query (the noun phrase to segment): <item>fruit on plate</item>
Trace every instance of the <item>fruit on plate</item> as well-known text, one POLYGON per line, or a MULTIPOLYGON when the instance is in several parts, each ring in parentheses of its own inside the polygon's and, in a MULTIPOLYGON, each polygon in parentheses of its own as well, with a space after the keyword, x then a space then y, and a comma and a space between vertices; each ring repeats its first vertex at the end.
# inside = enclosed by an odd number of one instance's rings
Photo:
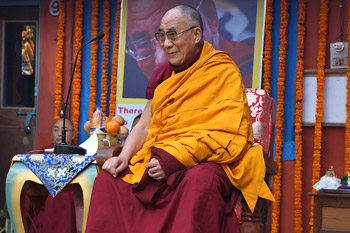
POLYGON ((120 131, 121 126, 119 122, 112 120, 111 120, 107 122, 105 127, 105 131, 108 133, 119 133, 120 131))
POLYGON ((121 124, 119 133, 122 134, 128 134, 129 132, 128 128, 126 126, 122 125, 121 124))
POLYGON ((119 115, 117 115, 115 116, 110 120, 119 122, 120 126, 124 125, 125 121, 123 117, 119 115))
POLYGON ((84 125, 84 129, 86 133, 90 133, 91 127, 90 121, 89 120, 85 122, 84 125))

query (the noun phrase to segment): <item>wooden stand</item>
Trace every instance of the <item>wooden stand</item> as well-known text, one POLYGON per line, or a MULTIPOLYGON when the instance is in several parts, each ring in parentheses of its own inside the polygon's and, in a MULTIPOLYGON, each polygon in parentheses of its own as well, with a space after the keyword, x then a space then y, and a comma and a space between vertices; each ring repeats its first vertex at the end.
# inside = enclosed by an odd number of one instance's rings
MULTIPOLYGON (((241 227, 241 233, 267 233, 271 232, 271 218, 272 206, 270 201, 263 199, 259 198, 255 208, 254 213, 251 213, 249 208, 247 204, 243 198, 242 203, 242 215, 241 219, 243 223, 241 227)), ((271 189, 272 183, 272 177, 277 174, 278 168, 276 163, 270 158, 265 155, 264 156, 266 168, 266 175, 265 180, 271 189)))
MULTIPOLYGON (((14 232, 19 233, 25 233, 25 226, 22 218, 21 199, 23 204, 23 195, 25 194, 38 197, 48 195, 48 191, 43 185, 39 178, 23 163, 16 159, 14 162, 7 175, 5 191, 8 208, 11 221, 14 228, 14 232)), ((62 191, 75 191, 75 200, 77 223, 77 232, 85 232, 85 229, 87 220, 91 194, 94 180, 97 175, 96 163, 91 163, 73 179, 70 182, 62 191)))
POLYGON ((346 232, 350 232, 350 192, 347 190, 332 190, 329 192, 309 193, 310 196, 314 196, 314 233, 325 233, 346 232))

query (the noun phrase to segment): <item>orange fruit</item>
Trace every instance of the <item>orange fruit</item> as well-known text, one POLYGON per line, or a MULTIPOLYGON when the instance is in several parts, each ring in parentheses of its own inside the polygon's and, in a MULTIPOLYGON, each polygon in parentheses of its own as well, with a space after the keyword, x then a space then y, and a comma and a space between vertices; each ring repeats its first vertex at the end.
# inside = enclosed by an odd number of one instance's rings
POLYGON ((119 133, 120 129, 120 123, 116 121, 111 120, 107 122, 105 127, 105 131, 108 133, 119 133))
POLYGON ((90 121, 86 121, 84 124, 84 129, 86 133, 90 133, 91 128, 90 121))

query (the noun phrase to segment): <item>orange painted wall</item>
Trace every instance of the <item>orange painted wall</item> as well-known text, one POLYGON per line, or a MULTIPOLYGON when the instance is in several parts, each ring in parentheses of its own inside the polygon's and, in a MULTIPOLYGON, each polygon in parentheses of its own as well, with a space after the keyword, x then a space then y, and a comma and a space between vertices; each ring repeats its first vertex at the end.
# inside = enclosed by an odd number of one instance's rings
MULTIPOLYGON (((321 170, 321 176, 323 176, 330 166, 334 166, 335 173, 339 177, 344 176, 345 132, 345 127, 324 127, 322 135, 321 170)), ((309 223, 310 217, 310 205, 311 199, 308 193, 312 191, 312 173, 313 151, 314 127, 303 127, 303 193, 302 197, 303 211, 303 232, 310 232, 310 227, 309 223)), ((283 168, 281 209, 280 226, 280 232, 285 233, 294 233, 294 173, 295 161, 284 161, 282 164, 283 168)), ((317 69, 318 39, 319 41, 319 25, 320 0, 307 0, 306 25, 305 50, 304 55, 304 69, 317 69)), ((330 69, 329 43, 340 41, 347 41, 347 29, 348 1, 344 1, 344 31, 343 40, 336 37, 340 34, 341 14, 339 6, 341 0, 334 0, 329 1, 327 46, 326 61, 326 69, 330 69)), ((306 96, 308 93, 304 93, 306 96)))
MULTIPOLYGON (((305 60, 304 69, 316 69, 317 67, 318 42, 319 38, 319 24, 320 4, 321 0, 307 0, 306 17, 306 30, 305 45, 304 62, 305 60)), ((329 3, 328 20, 327 46, 326 59, 326 69, 330 69, 330 62, 329 43, 337 42, 342 41, 347 41, 347 23, 348 1, 338 0, 331 0, 327 2, 329 3), (341 12, 339 6, 340 2, 344 2, 344 12, 343 31, 343 35, 342 40, 339 36, 341 31, 341 12)))
MULTIPOLYGON (((344 127, 327 127, 323 129, 321 161, 321 177, 328 170, 330 166, 334 166, 335 173, 340 177, 344 175, 344 163, 343 165, 345 147, 344 143, 345 131, 344 127)), ((294 233, 294 169, 295 161, 283 161, 282 192, 280 226, 280 232, 287 233, 294 233)), ((309 227, 310 213, 310 205, 311 199, 308 193, 312 191, 312 185, 311 181, 312 177, 312 163, 313 149, 314 127, 304 127, 303 132, 303 193, 302 197, 303 211, 303 232, 309 232, 310 226, 309 227)))
MULTIPOLYGON (((51 136, 51 127, 53 123, 56 79, 56 69, 57 43, 56 39, 57 37, 58 17, 49 15, 49 0, 41 0, 40 27, 40 47, 39 88, 38 99, 37 122, 37 129, 36 148, 39 149, 47 146, 52 143, 51 136)), ((74 50, 72 36, 74 28, 74 1, 66 1, 66 11, 65 28, 71 28, 71 30, 66 30, 64 46, 64 72, 63 76, 64 82, 64 98, 63 103, 66 99, 66 96, 69 85, 69 81, 71 76, 73 59, 72 55, 74 50)), ((68 109, 67 116, 69 117, 70 113, 68 109)))

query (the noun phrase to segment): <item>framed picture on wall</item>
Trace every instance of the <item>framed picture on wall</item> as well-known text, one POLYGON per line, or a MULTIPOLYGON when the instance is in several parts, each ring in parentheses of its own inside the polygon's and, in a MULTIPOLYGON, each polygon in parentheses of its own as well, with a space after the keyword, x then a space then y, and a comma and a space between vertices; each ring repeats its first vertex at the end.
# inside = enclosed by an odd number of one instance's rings
MULTIPOLYGON (((153 72, 161 65, 167 62, 162 50, 154 37, 154 33, 158 30, 160 21, 166 11, 178 5, 183 4, 191 6, 197 9, 203 18, 204 39, 212 44, 215 49, 226 51, 240 69, 245 87, 252 87, 259 88, 261 75, 263 44, 263 35, 265 4, 265 0, 166 0, 123 0, 121 19, 121 36, 119 52, 119 65, 117 106, 123 108, 132 108, 132 104, 138 105, 137 108, 143 108, 141 105, 146 103, 145 95, 147 86, 153 72)), ((122 110, 119 113, 123 114, 122 110)))

